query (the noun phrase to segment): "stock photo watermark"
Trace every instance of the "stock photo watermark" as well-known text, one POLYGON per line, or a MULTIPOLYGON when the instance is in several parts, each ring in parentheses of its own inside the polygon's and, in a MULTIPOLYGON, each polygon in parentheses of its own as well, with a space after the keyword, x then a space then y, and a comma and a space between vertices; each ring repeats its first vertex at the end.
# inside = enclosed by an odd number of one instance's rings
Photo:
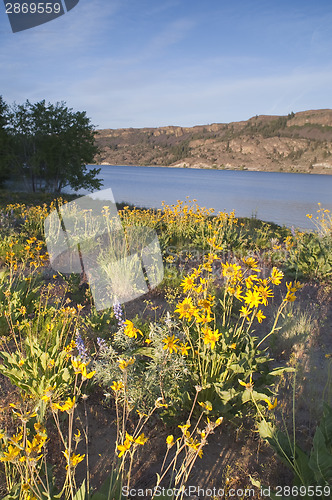
POLYGON ((61 16, 75 7, 79 2, 79 0, 55 0, 51 1, 17 0, 10 1, 4 0, 5 10, 8 17, 13 33, 23 31, 44 24, 61 16))
POLYGON ((61 273, 85 273, 90 286, 96 309, 101 310, 109 308, 119 303, 125 303, 141 296, 157 286, 162 280, 164 276, 162 258, 159 242, 156 232, 146 227, 131 226, 124 231, 113 196, 112 189, 107 189, 80 198, 72 202, 64 204, 47 217, 44 225, 46 242, 52 268, 61 273))
POLYGON ((271 498, 272 494, 274 498, 297 497, 328 497, 331 493, 331 487, 327 485, 323 487, 319 486, 276 486, 273 490, 270 486, 266 487, 260 487, 256 490, 253 488, 219 488, 215 487, 211 488, 205 488, 194 485, 189 485, 179 488, 169 488, 157 486, 153 488, 130 488, 126 486, 122 487, 122 493, 124 497, 129 498, 178 498, 180 494, 182 498, 197 498, 197 500, 202 500, 207 498, 216 499, 233 498, 237 499, 242 498, 260 498, 264 497, 271 498))

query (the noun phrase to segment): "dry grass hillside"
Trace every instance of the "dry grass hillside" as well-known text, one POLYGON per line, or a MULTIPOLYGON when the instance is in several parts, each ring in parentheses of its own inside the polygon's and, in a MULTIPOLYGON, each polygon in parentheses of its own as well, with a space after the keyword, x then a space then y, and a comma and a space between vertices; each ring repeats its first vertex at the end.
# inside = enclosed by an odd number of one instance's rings
POLYGON ((177 167, 256 170, 332 174, 332 110, 326 109, 291 113, 286 116, 270 116, 262 115, 253 117, 246 121, 190 127, 181 127, 173 126, 154 128, 105 129, 97 132, 96 140, 101 152, 95 162, 116 165, 153 165, 177 167))

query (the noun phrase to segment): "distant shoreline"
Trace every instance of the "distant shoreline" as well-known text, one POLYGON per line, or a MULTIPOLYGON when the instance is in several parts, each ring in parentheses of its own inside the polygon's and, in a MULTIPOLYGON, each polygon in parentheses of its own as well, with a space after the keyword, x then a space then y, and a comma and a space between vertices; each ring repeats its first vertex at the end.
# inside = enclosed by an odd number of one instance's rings
POLYGON ((117 165, 103 162, 98 164, 92 164, 88 165, 96 167, 101 166, 105 167, 109 166, 114 167, 131 167, 138 168, 142 167, 153 168, 171 168, 187 169, 202 170, 221 171, 254 172, 276 173, 306 175, 332 175, 332 168, 329 172, 325 172, 317 171, 319 172, 310 171, 306 172, 286 170, 272 170, 257 168, 248 167, 242 168, 236 168, 226 167, 222 168, 204 167, 196 165, 190 166, 182 166, 178 164, 174 165, 139 165, 125 164, 117 165))

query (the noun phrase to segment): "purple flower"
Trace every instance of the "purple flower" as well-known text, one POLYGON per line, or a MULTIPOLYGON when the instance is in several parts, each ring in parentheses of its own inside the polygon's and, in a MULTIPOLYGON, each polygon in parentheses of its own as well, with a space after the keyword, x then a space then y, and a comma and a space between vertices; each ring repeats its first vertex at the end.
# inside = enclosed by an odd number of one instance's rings
POLYGON ((106 349, 107 348, 107 344, 105 340, 99 337, 97 339, 97 344, 99 348, 101 351, 106 349))
POLYGON ((82 338, 78 330, 76 332, 76 345, 78 353, 78 354, 82 359, 84 361, 89 358, 88 352, 85 346, 82 338))
POLYGON ((113 305, 113 309, 116 320, 117 319, 119 328, 120 327, 122 327, 125 325, 125 321, 123 319, 123 311, 120 303, 117 303, 113 305))

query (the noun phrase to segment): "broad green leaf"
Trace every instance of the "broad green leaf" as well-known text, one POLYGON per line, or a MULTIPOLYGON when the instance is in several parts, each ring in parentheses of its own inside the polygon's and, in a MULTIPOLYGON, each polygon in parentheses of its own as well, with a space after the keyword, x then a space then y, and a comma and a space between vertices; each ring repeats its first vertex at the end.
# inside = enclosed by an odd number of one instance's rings
POLYGON ((79 489, 76 493, 73 498, 73 500, 86 500, 86 490, 85 481, 84 479, 79 489))
POLYGON ((323 480, 327 482, 332 479, 332 456, 331 451, 327 449, 325 439, 322 431, 319 426, 316 430, 313 442, 313 447, 310 456, 309 464, 311 469, 314 471, 317 482, 323 480))

